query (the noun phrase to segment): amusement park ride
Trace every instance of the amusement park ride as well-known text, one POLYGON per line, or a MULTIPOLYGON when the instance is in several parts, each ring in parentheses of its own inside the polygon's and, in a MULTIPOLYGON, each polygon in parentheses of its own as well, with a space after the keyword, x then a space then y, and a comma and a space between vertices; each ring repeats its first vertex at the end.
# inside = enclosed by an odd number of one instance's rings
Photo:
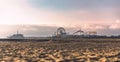
POLYGON ((97 32, 95 31, 90 31, 86 32, 81 30, 81 29, 77 31, 72 34, 70 34, 66 33, 66 31, 63 27, 59 27, 53 37, 57 37, 68 38, 72 38, 79 37, 83 37, 96 36, 97 34, 97 32))
POLYGON ((67 34, 64 28, 62 27, 61 27, 57 29, 57 36, 66 35, 67 34))

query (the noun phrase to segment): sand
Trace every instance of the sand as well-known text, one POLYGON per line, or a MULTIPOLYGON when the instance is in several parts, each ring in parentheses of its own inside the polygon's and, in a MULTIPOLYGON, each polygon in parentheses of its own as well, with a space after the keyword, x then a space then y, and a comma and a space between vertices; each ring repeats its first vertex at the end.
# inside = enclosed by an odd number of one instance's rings
POLYGON ((33 42, 35 41, 29 42, 11 42, 3 41, 5 42, 0 42, 0 62, 119 62, 120 60, 120 42, 96 42, 98 41, 94 42, 82 41, 76 42, 72 41, 74 42, 64 42, 66 43, 62 42, 58 43, 50 42, 33 42))

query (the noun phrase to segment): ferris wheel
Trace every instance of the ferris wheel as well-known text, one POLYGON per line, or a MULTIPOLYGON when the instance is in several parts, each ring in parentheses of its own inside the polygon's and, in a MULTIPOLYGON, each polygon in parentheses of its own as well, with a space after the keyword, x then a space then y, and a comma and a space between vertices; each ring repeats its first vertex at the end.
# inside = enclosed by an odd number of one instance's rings
POLYGON ((62 35, 66 34, 66 32, 64 28, 62 27, 61 27, 57 29, 57 35, 62 35))

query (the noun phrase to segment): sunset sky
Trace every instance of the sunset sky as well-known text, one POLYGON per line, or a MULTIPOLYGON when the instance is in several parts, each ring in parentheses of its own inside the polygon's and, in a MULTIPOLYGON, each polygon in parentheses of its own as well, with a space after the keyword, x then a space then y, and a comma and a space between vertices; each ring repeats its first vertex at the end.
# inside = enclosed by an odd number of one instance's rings
POLYGON ((53 34, 58 27, 64 27, 68 30, 67 31, 72 33, 77 30, 81 29, 87 31, 96 31, 99 33, 97 34, 115 35, 119 35, 120 33, 120 0, 0 0, 0 37, 5 37, 10 35, 11 34, 16 33, 17 29, 18 30, 26 36, 49 36, 53 34))

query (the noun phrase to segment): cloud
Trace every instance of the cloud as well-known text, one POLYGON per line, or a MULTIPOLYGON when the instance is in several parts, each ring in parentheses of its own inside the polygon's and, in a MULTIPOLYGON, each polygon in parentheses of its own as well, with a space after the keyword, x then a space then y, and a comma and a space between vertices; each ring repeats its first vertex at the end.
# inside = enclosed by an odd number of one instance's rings
MULTIPOLYGON (((46 18, 50 20, 53 20, 48 23, 54 22, 52 21, 55 20, 53 21, 57 23, 54 24, 67 25, 65 24, 72 25, 77 25, 85 23, 110 23, 115 22, 113 21, 119 18, 119 16, 120 10, 118 1, 119 3, 120 1, 116 0, 112 1, 114 0, 108 0, 110 1, 104 0, 99 0, 101 1, 95 0, 73 0, 75 1, 71 0, 64 0, 64 1, 62 0, 58 1, 54 0, 50 1, 46 0, 30 0, 29 3, 32 7, 41 9, 41 8, 49 11, 53 14, 55 15, 53 15, 47 14, 48 17, 46 18), (74 8, 78 7, 77 8, 77 9, 74 8), (67 7, 67 11, 66 9, 67 7), (48 16, 49 15, 51 16, 48 16)), ((45 20, 47 19, 42 19, 45 20)), ((45 13, 44 11, 43 13, 45 13)))
POLYGON ((116 20, 115 23, 111 24, 109 28, 112 29, 120 29, 120 20, 116 20))
POLYGON ((0 29, 3 29, 1 30, 0 31, 0 35, 1 33, 0 37, 3 37, 1 38, 9 36, 16 33, 18 29, 19 33, 24 34, 24 36, 30 37, 28 36, 32 37, 31 36, 39 37, 38 36, 42 37, 46 36, 45 37, 49 36, 53 36, 51 35, 56 31, 57 27, 55 26, 46 26, 32 25, 0 25, 0 29))
POLYGON ((70 18, 69 18, 65 16, 64 17, 65 12, 60 12, 55 10, 40 8, 35 8, 30 5, 27 1, 28 0, 1 0, 0 3, 0 10, 1 8, 0 14, 0 18, 1 22, 0 24, 14 25, 19 24, 32 24, 37 25, 35 24, 39 25, 43 24, 50 25, 60 25, 58 26, 63 25, 68 25, 72 23, 70 22, 63 22, 67 20, 70 21, 70 18))
MULTIPOLYGON (((18 31, 16 30, 20 31, 18 32, 24 34, 24 36, 29 37, 43 37, 52 36, 56 31, 58 27, 59 29, 59 26, 52 26, 38 25, 0 25, 0 30, 1 28, 0 33, 1 34, 0 37, 6 37, 10 35, 14 34, 18 31)), ((78 30, 82 29, 82 30, 86 32, 89 31, 97 31, 99 35, 119 35, 120 34, 119 29, 120 31, 120 28, 118 29, 119 28, 115 29, 110 27, 113 25, 106 25, 102 24, 104 25, 98 24, 83 24, 85 25, 81 25, 74 27, 63 27, 65 28, 67 33, 72 34, 78 30)))
MULTIPOLYGON (((118 7, 118 9, 114 8, 110 8, 94 9, 96 8, 92 9, 79 9, 81 8, 75 9, 74 8, 72 9, 62 11, 58 9, 54 9, 42 7, 37 8, 39 7, 31 6, 38 3, 48 2, 50 5, 54 2, 61 4, 64 3, 66 5, 68 1, 68 5, 70 4, 77 3, 78 0, 72 1, 73 0, 67 1, 69 0, 65 1, 54 1, 56 0, 51 1, 51 2, 50 4, 48 0, 45 1, 41 0, 38 2, 31 0, 28 1, 28 0, 1 0, 1 6, 0 4, 1 9, 0 14, 0 20, 2 20, 0 24, 12 24, 10 25, 17 24, 29 24, 40 25, 44 24, 47 25, 51 25, 66 26, 71 27, 75 25, 80 25, 84 23, 84 24, 89 23, 109 23, 109 21, 112 21, 119 18, 119 14, 120 12, 118 7), (30 3, 29 1, 30 1, 32 2, 30 3)), ((85 3, 89 3, 89 1, 85 0, 87 1, 81 1, 80 4, 81 2, 85 3)), ((92 1, 94 0, 90 1, 90 2, 94 2, 92 1)))

